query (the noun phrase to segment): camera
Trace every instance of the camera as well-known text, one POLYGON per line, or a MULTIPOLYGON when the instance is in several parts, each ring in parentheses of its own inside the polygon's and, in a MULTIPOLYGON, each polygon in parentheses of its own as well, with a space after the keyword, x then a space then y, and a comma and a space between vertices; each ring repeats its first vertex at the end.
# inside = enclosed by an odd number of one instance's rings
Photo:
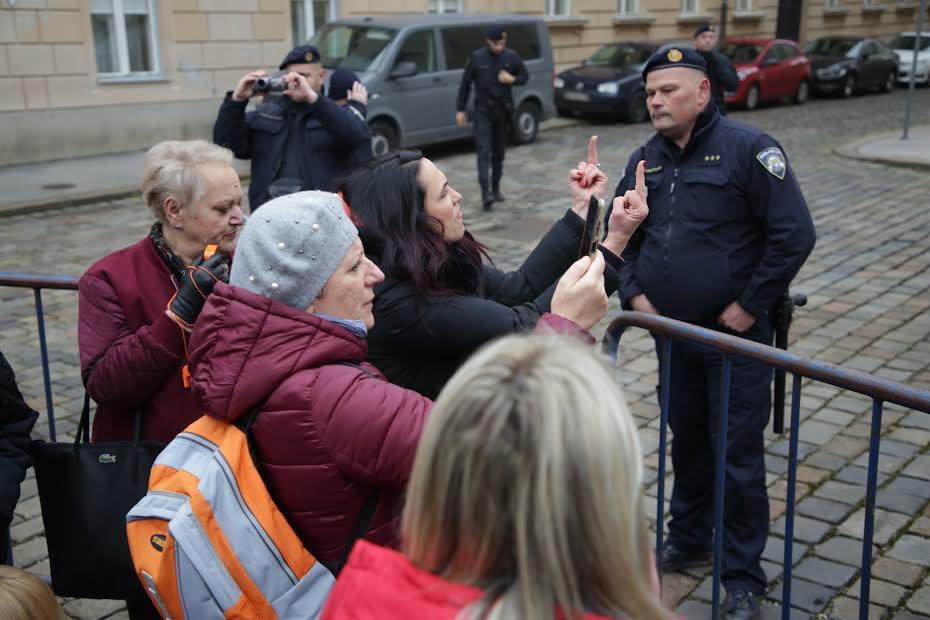
POLYGON ((286 82, 283 77, 283 73, 277 73, 270 76, 262 76, 257 78, 255 82, 254 89, 255 93, 263 93, 282 92, 286 91, 288 87, 286 82))

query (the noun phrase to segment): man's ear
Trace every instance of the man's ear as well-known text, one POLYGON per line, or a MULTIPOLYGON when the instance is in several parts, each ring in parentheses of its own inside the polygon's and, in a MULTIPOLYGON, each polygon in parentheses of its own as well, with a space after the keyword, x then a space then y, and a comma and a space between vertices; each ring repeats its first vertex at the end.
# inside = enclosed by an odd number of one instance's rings
POLYGON ((176 198, 172 196, 168 196, 161 205, 164 220, 171 228, 178 229, 183 229, 183 211, 176 198))

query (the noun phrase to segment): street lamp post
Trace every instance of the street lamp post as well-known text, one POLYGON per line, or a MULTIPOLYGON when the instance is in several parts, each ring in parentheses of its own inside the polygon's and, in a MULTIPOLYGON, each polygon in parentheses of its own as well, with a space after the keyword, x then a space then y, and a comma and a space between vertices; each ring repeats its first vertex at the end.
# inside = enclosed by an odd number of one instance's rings
POLYGON ((727 13, 728 8, 728 4, 727 0, 722 0, 720 8, 720 18, 719 35, 719 39, 723 39, 726 35, 727 13))
POLYGON ((909 128, 911 119, 911 113, 913 96, 916 83, 916 74, 918 55, 921 48, 920 45, 922 32, 924 25, 924 19, 927 9, 926 0, 920 0, 914 46, 914 53, 911 65, 910 76, 906 106, 904 126, 902 140, 908 139, 909 128))

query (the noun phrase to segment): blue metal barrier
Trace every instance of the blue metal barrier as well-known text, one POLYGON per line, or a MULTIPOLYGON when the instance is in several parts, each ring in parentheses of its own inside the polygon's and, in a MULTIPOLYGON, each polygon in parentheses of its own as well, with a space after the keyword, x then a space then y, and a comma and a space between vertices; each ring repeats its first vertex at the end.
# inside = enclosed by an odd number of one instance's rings
POLYGON ((659 337, 661 347, 660 380, 661 391, 659 440, 656 557, 661 558, 663 545, 665 486, 665 461, 667 438, 671 344, 672 339, 691 341, 720 352, 722 357, 720 416, 717 441, 714 510, 714 548, 712 610, 713 618, 720 618, 719 596, 721 572, 726 445, 729 408, 730 365, 732 356, 746 357, 793 374, 791 406, 788 475, 782 593, 782 619, 786 620, 790 617, 795 491, 799 437, 801 381, 804 377, 868 396, 873 400, 863 539, 859 619, 867 620, 872 557, 872 548, 883 403, 888 402, 930 414, 930 392, 912 388, 903 384, 825 362, 804 358, 784 350, 661 316, 638 312, 623 312, 609 325, 603 341, 603 351, 613 359, 618 359, 620 337, 627 327, 640 327, 659 337))
POLYGON ((72 276, 58 275, 41 275, 5 272, 0 272, 0 286, 32 289, 34 294, 35 306, 39 340, 49 431, 49 437, 51 441, 56 441, 56 434, 48 355, 46 340, 43 303, 41 293, 42 289, 77 290, 78 286, 78 279, 72 276))

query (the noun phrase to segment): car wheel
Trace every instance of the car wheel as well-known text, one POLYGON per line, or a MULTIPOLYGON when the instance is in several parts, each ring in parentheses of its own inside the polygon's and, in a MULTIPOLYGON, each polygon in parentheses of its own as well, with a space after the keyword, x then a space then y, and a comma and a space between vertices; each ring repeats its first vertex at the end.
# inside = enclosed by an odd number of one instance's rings
POLYGON ((850 74, 847 77, 844 83, 842 91, 842 96, 847 98, 852 96, 856 94, 857 89, 856 78, 854 75, 850 74))
POLYGON ((511 137, 514 144, 520 145, 534 142, 537 136, 541 111, 535 103, 524 101, 518 108, 514 117, 514 123, 511 137))
POLYGON ((370 125, 372 136, 371 144, 372 146, 372 155, 377 158, 382 156, 397 148, 399 141, 398 133, 394 126, 388 122, 380 120, 375 120, 370 125))
POLYGON ((759 104, 760 98, 760 90, 758 86, 754 84, 748 89, 745 101, 745 105, 747 110, 753 110, 757 108, 759 104))
POLYGON ((628 105, 626 116, 626 120, 631 123, 642 123, 649 119, 649 114, 646 97, 645 93, 637 93, 631 100, 628 105))
POLYGON ((892 72, 888 74, 888 75, 884 84, 882 88, 883 92, 888 93, 892 92, 894 90, 896 78, 896 72, 892 72))
POLYGON ((810 92, 810 85, 807 80, 803 80, 799 83, 797 91, 793 99, 795 104, 801 105, 807 102, 809 98, 810 92))

